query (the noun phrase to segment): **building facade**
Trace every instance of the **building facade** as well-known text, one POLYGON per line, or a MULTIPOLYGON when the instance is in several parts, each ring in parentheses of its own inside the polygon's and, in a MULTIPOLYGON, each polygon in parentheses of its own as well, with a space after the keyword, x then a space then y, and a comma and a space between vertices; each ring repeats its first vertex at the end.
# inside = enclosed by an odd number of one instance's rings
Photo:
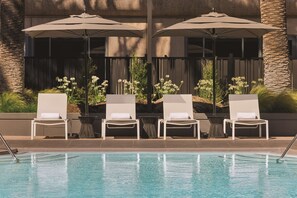
MULTIPOLYGON (((0 52, 0 92, 6 90, 21 91, 24 86, 25 61, 24 57, 55 57, 62 58, 72 56, 80 56, 83 49, 81 40, 77 39, 32 39, 24 35, 22 29, 54 20, 68 17, 73 14, 80 14, 85 11, 90 14, 95 14, 103 17, 132 25, 144 30, 144 34, 143 38, 127 38, 121 37, 99 38, 91 40, 91 46, 90 53, 95 56, 116 57, 124 57, 134 55, 141 57, 145 57, 147 53, 147 0, 29 0, 1 0, 1 15, 0 52)), ((153 7, 152 12, 153 19, 152 21, 153 33, 172 24, 210 12, 213 8, 218 12, 222 12, 231 16, 244 18, 256 21, 260 21, 260 17, 259 0, 156 0, 152 0, 153 7)), ((212 53, 210 42, 206 39, 201 38, 168 37, 152 38, 152 57, 209 57, 212 53)), ((218 57, 225 57, 231 56, 241 58, 246 58, 261 57, 261 39, 229 39, 218 41, 218 57)), ((291 58, 297 58, 297 0, 286 0, 287 6, 287 28, 291 58)))

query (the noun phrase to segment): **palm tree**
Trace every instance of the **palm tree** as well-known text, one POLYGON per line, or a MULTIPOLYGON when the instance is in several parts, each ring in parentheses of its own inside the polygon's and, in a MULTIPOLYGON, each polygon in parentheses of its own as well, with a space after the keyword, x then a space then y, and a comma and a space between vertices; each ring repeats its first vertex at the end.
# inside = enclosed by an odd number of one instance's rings
POLYGON ((24 33, 21 31, 24 27, 24 15, 25 7, 24 0, 0 0, 0 31, 1 29, 0 38, 0 92, 5 91, 23 92, 24 82, 24 33))
POLYGON ((261 22, 267 24, 280 28, 280 29, 267 34, 263 36, 263 49, 264 71, 264 83, 267 88, 272 91, 278 93, 290 87, 291 85, 289 63, 288 43, 286 21, 286 0, 260 0, 261 22))

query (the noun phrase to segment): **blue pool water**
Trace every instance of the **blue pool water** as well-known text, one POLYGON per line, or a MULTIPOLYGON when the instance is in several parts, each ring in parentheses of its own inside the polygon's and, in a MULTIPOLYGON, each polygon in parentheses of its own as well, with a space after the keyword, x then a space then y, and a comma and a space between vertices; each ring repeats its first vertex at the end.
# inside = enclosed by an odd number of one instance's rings
POLYGON ((29 153, 18 155, 20 163, 12 163, 10 156, 0 156, 0 197, 120 197, 219 197, 297 197, 297 158, 289 157, 281 164, 276 163, 277 156, 262 154, 238 153, 163 153, 29 153))

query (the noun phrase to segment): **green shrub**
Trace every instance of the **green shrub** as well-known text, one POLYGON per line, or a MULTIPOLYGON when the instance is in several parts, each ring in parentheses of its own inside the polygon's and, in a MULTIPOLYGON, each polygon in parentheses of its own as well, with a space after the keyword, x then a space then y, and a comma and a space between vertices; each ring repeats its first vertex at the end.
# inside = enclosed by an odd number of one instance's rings
POLYGON ((80 101, 79 93, 76 80, 74 77, 72 77, 68 80, 69 79, 65 76, 62 78, 56 77, 56 82, 57 80, 58 84, 57 88, 60 92, 68 94, 67 95, 68 103, 73 104, 78 104, 80 101))
POLYGON ((183 85, 183 81, 180 82, 180 85, 177 85, 172 82, 169 75, 166 75, 165 78, 161 78, 159 83, 155 84, 154 87, 154 92, 153 99, 156 100, 163 97, 164 94, 177 94, 180 90, 181 86, 183 85))
POLYGON ((277 94, 275 98, 273 110, 272 112, 283 113, 293 113, 297 112, 297 102, 296 97, 297 93, 292 91, 284 91, 279 94, 277 94))
POLYGON ((37 93, 32 91, 33 90, 28 89, 24 89, 23 93, 22 94, 25 100, 26 104, 25 108, 22 110, 25 112, 36 112, 37 110, 37 93))
POLYGON ((108 81, 106 80, 105 80, 100 84, 98 84, 99 77, 95 76, 92 76, 91 79, 88 84, 88 101, 90 105, 97 105, 98 103, 105 102, 106 100, 106 90, 108 85, 108 81))
POLYGON ((55 88, 50 88, 52 89, 45 89, 40 91, 39 93, 61 93, 61 91, 59 91, 59 90, 55 88))
MULTIPOLYGON (((212 101, 213 95, 213 82, 212 61, 207 60, 206 62, 202 64, 203 68, 202 69, 202 79, 199 80, 197 84, 194 88, 195 91, 198 96, 209 100, 212 101)), ((216 102, 222 102, 223 97, 224 93, 218 80, 217 73, 216 71, 215 75, 216 83, 215 87, 216 95, 216 102)))
POLYGON ((256 94, 258 95, 259 105, 260 112, 272 112, 274 107, 275 99, 275 94, 274 94, 270 91, 263 85, 256 85, 258 86, 253 86, 253 87, 250 92, 252 94, 256 94))
POLYGON ((26 102, 25 102, 23 97, 18 93, 9 92, 5 92, 0 95, 0 112, 23 112, 26 106, 26 102))
POLYGON ((245 94, 247 93, 247 89, 249 85, 248 85, 247 81, 246 81, 244 76, 237 76, 239 77, 234 77, 231 79, 233 83, 228 85, 228 92, 232 94, 245 94))
POLYGON ((142 100, 146 99, 147 87, 147 63, 145 63, 140 59, 133 55, 131 60, 131 64, 129 67, 130 72, 131 76, 131 81, 126 81, 126 85, 128 92, 131 92, 132 88, 133 90, 132 94, 135 94, 137 99, 142 100))
POLYGON ((256 85, 258 86, 254 86, 250 92, 252 94, 258 94, 260 112, 271 113, 296 113, 297 111, 297 92, 295 91, 284 91, 278 94, 275 94, 270 91, 263 85, 256 85))
POLYGON ((0 112, 36 112, 37 110, 37 93, 33 92, 33 91, 28 89, 24 89, 23 93, 5 92, 0 95, 0 112))

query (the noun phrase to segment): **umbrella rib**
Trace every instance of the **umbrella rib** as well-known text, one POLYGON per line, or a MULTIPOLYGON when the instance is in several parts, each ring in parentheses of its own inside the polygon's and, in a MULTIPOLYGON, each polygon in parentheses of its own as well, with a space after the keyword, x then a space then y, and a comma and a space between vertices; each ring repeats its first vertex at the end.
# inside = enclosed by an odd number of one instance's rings
MULTIPOLYGON (((99 32, 103 34, 105 34, 109 32, 112 32, 112 30, 94 30, 95 32, 91 34, 88 34, 89 37, 90 35, 90 37, 97 34, 99 32)), ((130 35, 131 33, 137 37, 138 37, 140 36, 136 33, 129 31, 128 31, 130 35)), ((124 31, 127 32, 127 30, 124 31)), ((115 36, 117 36, 116 34, 115 36)), ((104 35, 103 37, 105 37, 104 35)), ((125 37, 124 35, 123 37, 125 37)))
MULTIPOLYGON (((210 32, 210 29, 206 29, 204 30, 203 28, 202 30, 198 30, 200 31, 205 33, 205 34, 210 36, 211 37, 215 36, 210 32)), ((194 29, 188 29, 189 32, 191 32, 195 33, 197 31, 194 29)))
MULTIPOLYGON (((225 34, 227 34, 238 31, 238 29, 234 29, 232 30, 227 31, 229 30, 227 30, 223 32, 220 32, 218 35, 218 37, 224 37, 225 34)), ((198 30, 202 32, 203 32, 208 35, 212 38, 215 36, 211 33, 210 29, 205 29, 207 30, 198 30)), ((260 36, 254 33, 255 32, 248 30, 250 29, 243 29, 248 32, 252 35, 254 36, 252 37, 258 37, 260 36)), ((193 29, 188 29, 189 32, 191 32, 195 33, 197 31, 193 29)), ((221 31, 223 28, 221 29, 220 27, 221 31)))
MULTIPOLYGON (((229 31, 227 30, 223 32, 222 31, 219 35, 225 36, 224 35, 226 34, 238 31, 238 29, 234 29, 230 30, 229 31)), ((259 37, 259 36, 248 29, 243 29, 248 32, 252 35, 254 35, 254 37, 259 37)))
POLYGON ((43 33, 45 33, 43 31, 38 33, 35 35, 31 37, 34 37, 32 38, 37 37, 43 33))
POLYGON ((60 32, 65 32, 70 33, 74 35, 76 35, 80 37, 83 35, 81 35, 76 33, 75 31, 71 30, 63 30, 60 32))

